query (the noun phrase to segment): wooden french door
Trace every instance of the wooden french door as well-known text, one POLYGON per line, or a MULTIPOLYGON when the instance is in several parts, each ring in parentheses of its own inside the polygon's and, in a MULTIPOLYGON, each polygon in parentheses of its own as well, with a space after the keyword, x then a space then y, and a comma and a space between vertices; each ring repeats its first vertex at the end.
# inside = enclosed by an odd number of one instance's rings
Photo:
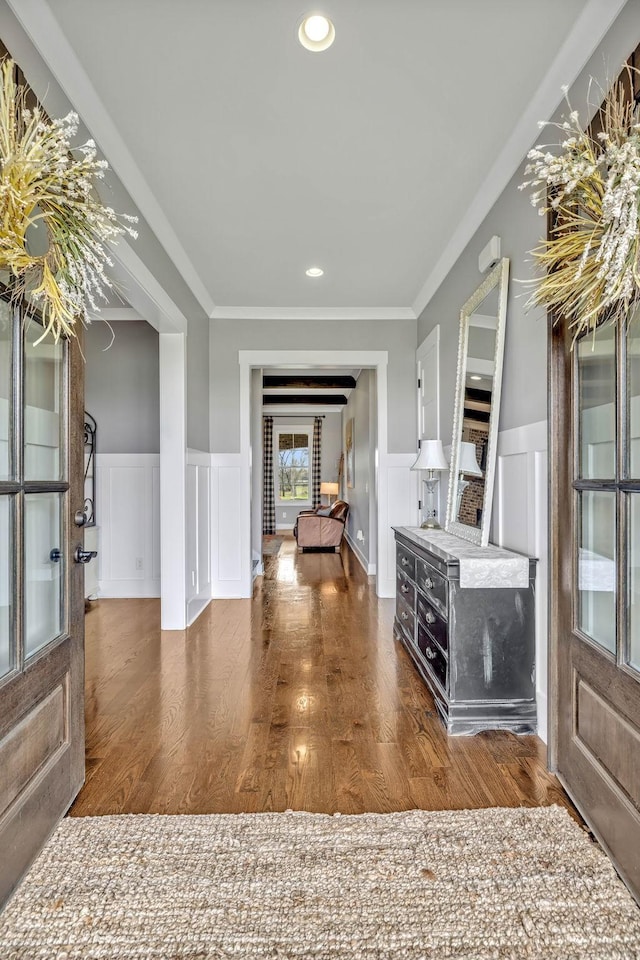
POLYGON ((557 326, 551 334, 551 516, 552 526, 551 635, 555 680, 556 744, 554 766, 581 813, 609 853, 635 895, 640 898, 640 317, 630 321, 626 329, 606 325, 577 341, 571 350, 571 333, 557 326))
POLYGON ((83 363, 77 342, 44 340, 36 344, 43 330, 35 318, 26 319, 22 307, 0 298, 0 906, 6 901, 81 787, 84 777, 84 731, 83 698, 84 667, 82 530, 83 486, 83 363))

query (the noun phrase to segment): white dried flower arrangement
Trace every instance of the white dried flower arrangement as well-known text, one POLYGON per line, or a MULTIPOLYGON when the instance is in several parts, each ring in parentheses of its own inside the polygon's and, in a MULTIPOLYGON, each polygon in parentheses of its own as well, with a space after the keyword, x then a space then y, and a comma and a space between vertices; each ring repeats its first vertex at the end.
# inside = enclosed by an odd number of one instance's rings
POLYGON ((541 144, 529 151, 525 174, 531 176, 519 189, 533 188, 531 201, 541 215, 553 214, 549 237, 531 254, 546 273, 534 281, 536 287, 528 303, 547 306, 573 329, 576 337, 606 322, 626 322, 640 301, 640 110, 629 93, 636 72, 628 67, 606 96, 596 118, 602 130, 594 135, 582 127, 578 114, 569 104, 569 115, 556 125, 565 135, 557 154, 541 144))
POLYGON ((95 188, 108 166, 106 161, 97 159, 96 145, 91 140, 74 150, 70 144, 78 130, 78 117, 74 112, 59 120, 49 120, 39 106, 27 108, 27 89, 16 82, 15 63, 6 57, 1 64, 0 93, 0 267, 9 271, 12 296, 26 297, 29 306, 40 311, 44 327, 43 337, 50 332, 56 341, 62 336, 76 336, 76 322, 90 323, 89 311, 99 311, 98 301, 108 301, 107 292, 114 285, 105 272, 111 264, 107 246, 126 233, 135 238, 136 233, 131 226, 138 218, 118 214, 101 202, 95 188), (33 255, 29 249, 27 230, 35 224, 45 228, 48 244, 45 254, 33 255))

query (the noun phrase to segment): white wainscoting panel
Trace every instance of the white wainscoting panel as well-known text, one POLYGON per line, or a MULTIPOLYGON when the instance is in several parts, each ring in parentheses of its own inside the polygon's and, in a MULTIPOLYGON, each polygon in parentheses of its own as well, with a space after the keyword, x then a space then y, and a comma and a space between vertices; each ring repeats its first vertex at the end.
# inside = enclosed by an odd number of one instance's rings
POLYGON ((536 581, 536 692, 538 712, 538 731, 542 740, 547 741, 548 639, 548 519, 547 420, 501 432, 498 440, 496 482, 493 510, 493 531, 492 542, 538 558, 536 581))
POLYGON ((217 598, 241 598, 251 597, 252 589, 250 523, 249 498, 250 472, 248 460, 239 454, 211 454, 211 557, 212 597, 217 598), (243 552, 246 546, 246 557, 243 552))
POLYGON ((379 515, 377 578, 376 592, 379 597, 394 598, 396 593, 395 551, 394 526, 416 526, 418 522, 418 473, 409 469, 416 457, 415 452, 408 454, 387 454, 380 457, 378 468, 378 479, 379 515))
POLYGON ((98 525, 98 576, 100 597, 160 597, 160 515, 159 482, 160 459, 158 454, 96 454, 96 514, 98 525))
POLYGON ((187 450, 186 482, 186 501, 187 521, 186 544, 187 566, 186 575, 187 625, 191 624, 207 606, 211 599, 211 454, 199 451, 187 450))

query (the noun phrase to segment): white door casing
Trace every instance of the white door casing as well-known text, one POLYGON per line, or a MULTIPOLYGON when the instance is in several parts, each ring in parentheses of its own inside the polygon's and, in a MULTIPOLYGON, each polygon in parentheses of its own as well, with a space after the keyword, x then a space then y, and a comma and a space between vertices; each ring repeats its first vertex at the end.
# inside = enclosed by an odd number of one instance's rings
POLYGON ((416 350, 417 381, 418 387, 418 439, 440 439, 439 380, 439 358, 440 328, 437 324, 416 350))
MULTIPOLYGON (((440 392, 439 369, 440 328, 437 324, 417 349, 416 354, 417 414, 417 448, 421 441, 427 439, 440 439, 440 392)), ((442 501, 443 492, 448 489, 447 475, 440 475, 440 482, 436 488, 436 501, 438 508, 438 516, 443 518, 446 505, 442 501)), ((418 498, 421 504, 425 491, 424 486, 419 481, 418 498)), ((427 475, 420 471, 417 476, 421 478, 427 475)))

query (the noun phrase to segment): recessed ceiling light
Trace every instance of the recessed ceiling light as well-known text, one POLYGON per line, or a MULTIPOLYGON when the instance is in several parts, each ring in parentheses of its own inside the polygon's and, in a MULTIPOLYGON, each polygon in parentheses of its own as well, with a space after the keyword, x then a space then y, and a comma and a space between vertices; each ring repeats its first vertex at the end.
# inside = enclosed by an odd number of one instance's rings
POLYGON ((324 16, 319 14, 311 14, 304 18, 299 28, 298 35, 300 43, 307 49, 313 52, 320 52, 329 48, 335 39, 335 29, 331 20, 324 16))
POLYGON ((311 267, 306 270, 306 275, 310 277, 318 277, 323 276, 324 272, 321 268, 317 267, 311 267))
POLYGON ((480 375, 472 374, 474 375, 470 375, 470 379, 475 381, 479 381, 483 379, 482 378, 480 375))

